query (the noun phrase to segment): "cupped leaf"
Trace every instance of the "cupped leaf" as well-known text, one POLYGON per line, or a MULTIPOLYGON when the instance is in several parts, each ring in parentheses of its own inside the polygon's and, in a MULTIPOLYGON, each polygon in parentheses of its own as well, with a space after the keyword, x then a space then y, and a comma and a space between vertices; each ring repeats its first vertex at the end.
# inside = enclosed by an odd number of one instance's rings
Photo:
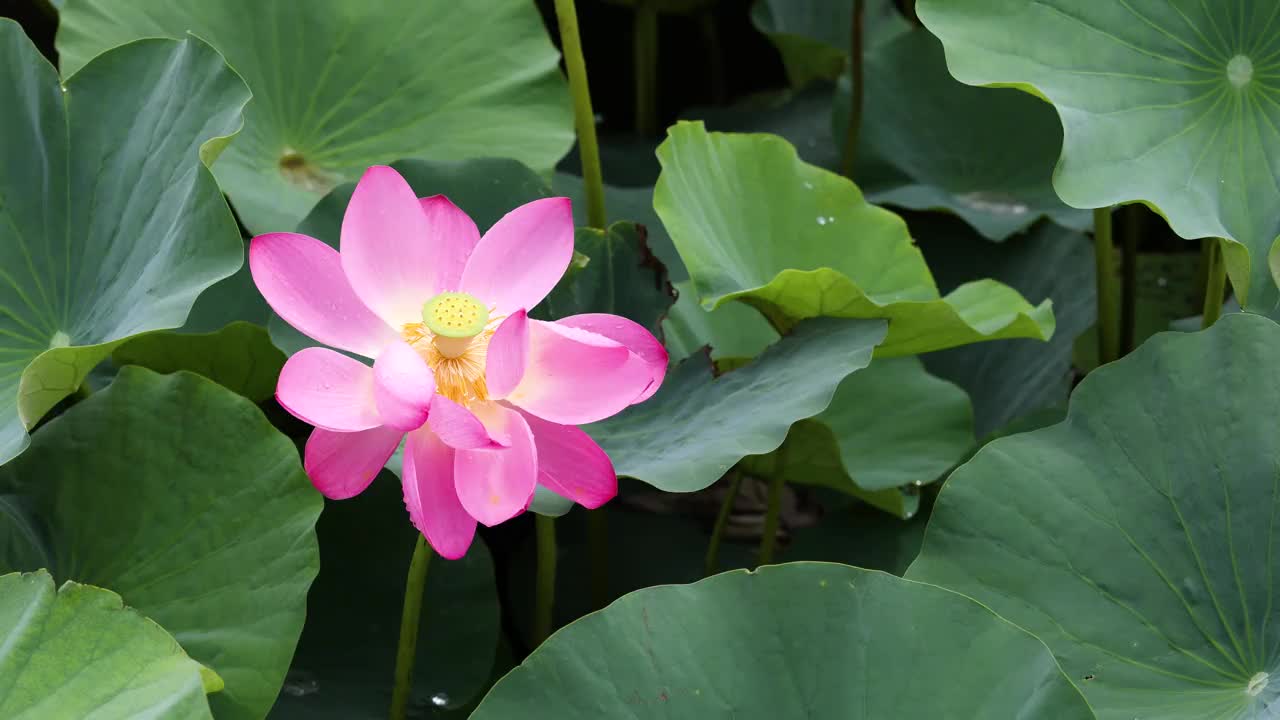
MULTIPOLYGON (((984 275, 1009 284, 1033 302, 1052 301, 1055 312, 1056 331, 1048 343, 1021 339, 956 348, 924 356, 925 366, 933 373, 964 388, 972 399, 976 435, 981 438, 1034 411, 1066 402, 1072 379, 1073 344, 1096 322, 1095 262, 1092 244, 1084 235, 1047 222, 996 247, 952 219, 924 217, 912 220, 912 229, 942 288, 950 288, 984 275)), ((1177 280, 1165 284, 1176 287, 1177 280)))
MULTIPOLYGON (((1061 147, 1062 129, 1048 104, 1013 89, 974 88, 956 81, 948 72, 941 43, 924 28, 902 34, 868 55, 865 71, 865 109, 859 137, 857 157, 861 159, 853 174, 866 196, 873 202, 919 210, 943 209, 955 213, 989 239, 1001 241, 1047 215, 1060 223, 1082 229, 1091 225, 1090 213, 1065 206, 1052 186, 1053 169, 1061 147)), ((843 138, 848 121, 851 83, 847 74, 840 78, 832 115, 834 137, 843 138)))
POLYGON ((746 455, 769 453, 782 443, 792 422, 813 416, 827 407, 841 379, 869 365, 874 347, 884 339, 884 322, 817 319, 804 323, 749 364, 714 378, 710 358, 700 352, 671 369, 659 391, 650 399, 607 420, 587 426, 586 430, 606 450, 620 476, 629 476, 670 492, 691 492, 709 486, 746 455))
POLYGON ((144 40, 108 51, 63 82, 15 23, 0 18, 0 106, 9 109, 0 114, 0 398, 0 463, 21 452, 28 442, 26 431, 62 398, 76 390, 90 370, 109 355, 116 342, 145 331, 181 326, 200 291, 235 272, 241 262, 239 234, 234 219, 206 166, 239 128, 249 90, 213 49, 198 40, 144 40))
MULTIPOLYGON (((360 497, 327 502, 316 528, 321 542, 321 570, 309 595, 307 621, 284 688, 270 715, 283 720, 384 720, 391 699, 406 573, 418 534, 407 519, 399 480, 384 472, 360 497)), ((425 716, 458 708, 472 700, 490 681, 501 623, 492 559, 485 543, 478 537, 463 559, 452 561, 433 556, 429 564, 410 704, 425 716)))
POLYGON ((1280 230, 1280 192, 1275 169, 1280 166, 1280 75, 1275 71, 1280 53, 1280 9, 1269 1, 1126 0, 1118 3, 1089 0, 920 0, 919 17, 945 43, 950 70, 963 82, 979 85, 1015 85, 1039 94, 1054 104, 1066 133, 1054 183, 1057 192, 1070 206, 1088 208, 1142 200, 1158 208, 1176 233, 1186 238, 1223 237, 1232 241, 1227 259, 1233 285, 1248 307, 1271 312, 1279 296, 1267 262, 1280 230))
POLYGON ((160 332, 143 335, 125 342, 112 353, 112 360, 118 365, 137 365, 161 373, 171 373, 184 370, 199 374, 257 403, 263 402, 274 395, 278 376, 285 361, 283 353, 274 346, 265 328, 246 322, 235 322, 214 333, 192 334, 173 332, 160 332))
POLYGON ((877 352, 882 355, 913 354, 986 340, 1013 337, 1049 338, 1053 331, 1053 317, 1049 302, 1033 307, 1013 289, 987 279, 966 284, 940 298, 929 270, 900 217, 866 202, 857 187, 845 178, 801 162, 792 146, 776 136, 707 133, 701 123, 682 122, 672 127, 658 154, 664 169, 655 190, 655 206, 683 259, 704 309, 712 309, 731 300, 744 300, 763 312, 776 327, 786 330, 808 316, 890 319, 888 336, 877 352))
POLYGON ((192 720, 212 717, 205 695, 200 664, 192 660, 164 629, 123 604, 119 595, 100 588, 68 582, 55 591, 53 578, 44 570, 27 574, 12 573, 0 576, 0 716, 12 720, 45 720, 51 718, 91 717, 106 720, 132 720, 143 716, 192 720))
POLYGON ((367 166, 412 157, 454 161, 474 157, 512 157, 547 171, 573 144, 571 111, 558 53, 548 37, 537 8, 525 0, 474 0, 454 2, 315 0, 302 9, 291 3, 262 3, 255 0, 139 0, 125 4, 103 0, 67 0, 56 41, 65 71, 73 70, 104 49, 138 37, 199 35, 218 48, 249 84, 256 99, 246 114, 244 134, 214 168, 246 226, 257 232, 291 230, 334 185, 357 179, 367 166))
POLYGON ((1051 427, 995 440, 951 476, 939 495, 920 555, 907 576, 948 587, 975 599, 1044 640, 1104 720, 1158 717, 1170 720, 1268 718, 1280 707, 1277 649, 1280 644, 1280 603, 1275 603, 1274 568, 1280 537, 1275 531, 1280 505, 1280 444, 1270 420, 1280 399, 1280 376, 1268 371, 1280 354, 1280 326, 1253 314, 1226 315, 1204 333, 1156 335, 1127 357, 1091 373, 1075 391, 1066 420, 1051 427))
POLYGON ((512 718, 571 720, 602 717, 775 719, 784 717, 903 718, 1052 718, 1070 720, 1093 718, 1089 708, 1039 641, 966 597, 882 573, 827 563, 795 563, 721 574, 691 585, 654 587, 638 591, 562 629, 497 684, 472 716, 476 720, 512 718), (911 687, 919 676, 933 678, 927 693, 911 687))
POLYGON ((905 496, 895 489, 932 483, 963 459, 974 445, 973 414, 967 394, 956 385, 930 375, 917 358, 876 359, 869 367, 844 378, 824 411, 793 426, 784 444, 771 455, 747 460, 745 467, 756 475, 771 477, 779 475, 793 483, 825 486, 852 495, 905 519, 914 515, 918 505, 915 494, 905 496))
POLYGON ((307 590, 319 567, 314 526, 322 501, 303 474, 294 445, 271 426, 255 404, 189 372, 162 376, 141 368, 125 367, 112 384, 49 423, 34 438, 30 450, 0 469, 0 493, 24 496, 47 527, 41 552, 0 555, 0 570, 33 570, 53 558, 52 575, 112 589, 129 605, 166 628, 194 658, 212 668, 225 682, 225 689, 209 699, 218 718, 263 718, 279 691, 303 623, 307 590))
MULTIPOLYGON (((852 33, 854 2, 833 2, 829 0, 757 0, 752 7, 751 16, 753 24, 771 40, 780 52, 791 84, 798 87, 819 79, 834 80, 848 66, 852 33)), ((911 27, 891 0, 869 0, 864 10, 864 50, 870 50, 907 31, 911 27)))

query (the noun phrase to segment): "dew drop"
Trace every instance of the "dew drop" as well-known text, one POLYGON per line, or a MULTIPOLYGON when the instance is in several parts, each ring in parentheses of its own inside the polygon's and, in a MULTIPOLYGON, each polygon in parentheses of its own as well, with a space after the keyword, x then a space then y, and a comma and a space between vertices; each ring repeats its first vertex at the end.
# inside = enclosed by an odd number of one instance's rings
POLYGON ((824 217, 821 216, 817 217, 817 224, 820 225, 824 225, 827 223, 827 219, 824 217))
POLYGON ((1254 69, 1252 62, 1246 55, 1236 55, 1230 59, 1227 65, 1227 76, 1232 85, 1237 88, 1241 88, 1251 81, 1254 69))
POLYGON ((443 707, 447 705, 449 701, 448 695, 442 692, 439 692, 432 695, 430 699, 431 703, 436 707, 443 707))

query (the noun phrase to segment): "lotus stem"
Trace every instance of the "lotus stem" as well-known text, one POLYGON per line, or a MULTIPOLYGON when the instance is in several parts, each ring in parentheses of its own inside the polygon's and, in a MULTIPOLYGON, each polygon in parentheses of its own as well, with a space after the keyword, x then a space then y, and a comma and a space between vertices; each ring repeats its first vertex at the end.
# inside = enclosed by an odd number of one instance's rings
POLYGON ((1142 227, 1141 205, 1134 204, 1124 209, 1124 231, 1122 241, 1122 273, 1120 330, 1119 351, 1122 356, 1132 352, 1136 345, 1137 266, 1142 227))
POLYGON ((1214 324, 1221 315, 1226 281, 1226 268, 1222 255, 1221 240, 1217 238, 1211 238, 1205 241, 1209 245, 1206 256, 1207 264, 1205 292, 1203 308, 1202 329, 1207 328, 1214 324))
POLYGON ((390 720, 405 720, 412 691, 412 680, 421 615, 422 601, 428 569, 433 552, 419 533, 411 560, 406 582, 395 672, 395 681, 390 712, 390 720))
POLYGON ((855 0, 853 9, 850 43, 851 93, 849 117, 842 160, 842 174, 852 180, 853 176, 863 109, 864 83, 863 32, 865 0, 855 0))
POLYGON ((658 36, 658 13, 653 0, 640 0, 635 10, 633 34, 635 109, 635 125, 637 133, 645 137, 653 136, 657 130, 656 110, 657 96, 658 36))
POLYGON ((606 511, 602 508, 587 511, 587 533, 589 549, 591 601, 593 609, 599 609, 605 606, 609 598, 608 525, 606 511))
POLYGON ((573 103, 576 129, 586 197, 588 224, 593 227, 604 229, 607 221, 599 150, 585 62, 582 49, 574 0, 555 0, 554 5, 560 31, 561 41, 573 103))
POLYGON ((551 633, 553 622, 554 599, 556 582, 557 549, 556 544, 555 519, 549 516, 537 515, 535 519, 537 554, 535 610, 533 643, 535 647, 547 639, 551 633))
POLYGON ((715 574, 719 566, 719 553, 723 536, 733 509, 741 484, 741 471, 734 469, 730 475, 730 482, 713 527, 705 559, 704 570, 704 577, 715 574))
POLYGON ((1104 364, 1118 359, 1119 339, 1116 278, 1113 240, 1111 206, 1093 210, 1096 272, 1098 349, 1099 364, 1104 364))

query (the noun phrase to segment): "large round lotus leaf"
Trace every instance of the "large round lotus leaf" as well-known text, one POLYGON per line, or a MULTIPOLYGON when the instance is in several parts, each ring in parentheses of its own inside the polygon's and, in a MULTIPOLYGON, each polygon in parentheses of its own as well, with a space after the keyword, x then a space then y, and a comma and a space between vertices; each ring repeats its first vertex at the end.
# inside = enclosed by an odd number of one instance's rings
POLYGON ((1051 427, 996 440, 953 474, 940 493, 920 556, 907 575, 961 592, 1043 639, 1104 720, 1158 717, 1164 720, 1273 718, 1280 703, 1280 608, 1273 579, 1280 536, 1275 532, 1280 506, 1280 445, 1272 419, 1280 402, 1280 375, 1272 371, 1280 354, 1280 326, 1256 315, 1226 315, 1204 333, 1156 335, 1128 357, 1092 372, 1075 391, 1066 420, 1051 427))
POLYGON ((55 419, 34 436, 31 449, 0 469, 0 493, 22 498, 28 512, 0 514, 1 538, 20 530, 32 540, 27 547, 1 543, 0 570, 31 570, 47 565, 55 577, 97 585, 121 594, 125 603, 165 627, 194 658, 219 673, 226 688, 209 699, 216 716, 234 720, 263 718, 279 690, 304 621, 306 593, 319 565, 314 526, 322 501, 302 472, 294 444, 274 429, 252 402, 189 372, 163 376, 141 368, 125 367, 112 384, 55 419))
POLYGON ((334 185, 357 179, 368 166, 410 157, 450 160, 478 157, 512 157, 540 170, 548 170, 573 144, 571 108, 556 49, 550 42, 537 8, 527 0, 468 0, 462 2, 407 0, 309 0, 305 4, 251 0, 67 0, 56 41, 65 70, 73 70, 104 49, 137 37, 198 35, 217 47, 253 90, 254 101, 246 113, 244 133, 214 168, 246 226, 256 232, 291 230, 334 185))
POLYGON ((181 326, 200 291, 235 272, 241 261, 239 232, 207 166, 238 127, 249 92, 213 49, 199 41, 146 40, 109 51, 60 84, 58 75, 13 21, 0 19, 0 156, 0 463, 26 447, 27 431, 57 402, 76 389, 91 369, 109 355, 115 342, 148 330, 181 326))
MULTIPOLYGON (((10 720, 43 720, 91 717, 102 720, 131 720, 142 717, 160 717, 187 720, 211 719, 200 667, 163 628, 123 605, 120 596, 100 588, 68 582, 55 592, 54 581, 45 570, 29 574, 11 573, 0 577, 0 716, 10 720)), ((212 690, 218 682, 211 676, 212 690)))
POLYGON ((1280 46, 1280 6, 1271 0, 1041 0, 919 0, 919 17, 946 45, 950 69, 962 82, 984 85, 1016 85, 1045 97, 1056 106, 1066 136, 1053 184, 1068 205, 1087 208, 1140 200, 1156 205, 1179 235, 1189 238, 1216 236, 1231 239, 1227 258, 1233 286, 1249 306, 1268 312, 1277 305, 1277 288, 1268 268, 1268 257, 1280 232, 1280 192, 1275 168, 1280 167, 1280 75, 1275 72, 1280 46))
POLYGON ((1024 339, 974 345, 926 355, 923 359, 930 372, 964 387, 972 400, 975 432, 980 439, 1017 419, 1048 406, 1065 405, 1072 380, 1073 347, 1077 338, 1097 335, 1085 332, 1096 322, 1095 261, 1092 244, 1086 236, 1051 223, 1042 223, 1029 232, 1012 238, 997 247, 951 218, 931 215, 912 220, 912 229, 942 288, 949 288, 985 275, 1008 283, 1033 302, 1052 300, 1057 325, 1054 337, 1047 343, 1024 339))
POLYGON ((990 280, 965 284, 941 298, 922 256, 912 242, 902 218, 866 202, 857 187, 847 179, 800 161, 790 143, 771 135, 708 133, 701 123, 682 122, 672 127, 657 153, 664 169, 655 189, 654 204, 689 272, 693 288, 706 310, 738 298, 755 306, 782 330, 807 317, 889 318, 889 335, 877 352, 884 355, 912 354, 992 339, 1012 337, 1048 338, 1053 333, 1053 317, 1049 302, 1034 308, 1013 289, 990 280))
POLYGON ((127 341, 113 352, 112 361, 118 365, 138 365, 160 373, 171 373, 184 370, 201 375, 257 403, 262 403, 274 396, 278 377, 285 360, 283 353, 274 346, 265 328, 250 323, 236 321, 216 332, 206 333, 162 332, 146 334, 127 341))
MULTIPOLYGON (((860 160, 854 176, 869 199, 878 203, 919 210, 942 209, 955 213, 988 238, 1000 242, 1046 215, 1078 229, 1091 225, 1091 213, 1065 206, 1052 186, 1053 169, 1061 147, 1062 129, 1050 105, 1013 89, 974 88, 956 81, 948 72, 941 43, 925 29, 917 29, 894 39, 868 55, 865 71, 865 105, 857 156, 860 160)), ((849 117, 850 81, 846 73, 838 85, 832 116, 834 137, 843 138, 849 117)))
POLYGON ((824 411, 843 378, 868 366, 875 346, 884 339, 884 322, 817 319, 805 322, 750 363, 715 378, 708 355, 698 353, 672 368, 655 396, 608 419, 584 427, 611 457, 618 475, 636 478, 663 490, 688 493, 708 487, 745 456, 770 452, 782 444, 792 423, 824 411))
POLYGON ((1093 718, 1086 704, 1039 641, 971 600, 947 591, 878 572, 825 563, 797 563, 721 574, 691 585, 662 586, 639 590, 559 631, 495 686, 472 716, 476 720, 516 718, 568 720, 609 717, 684 719, 733 718, 740 720, 791 718, 1034 718, 1074 720, 1093 718), (919 678, 929 678, 927 689, 917 686, 919 678))

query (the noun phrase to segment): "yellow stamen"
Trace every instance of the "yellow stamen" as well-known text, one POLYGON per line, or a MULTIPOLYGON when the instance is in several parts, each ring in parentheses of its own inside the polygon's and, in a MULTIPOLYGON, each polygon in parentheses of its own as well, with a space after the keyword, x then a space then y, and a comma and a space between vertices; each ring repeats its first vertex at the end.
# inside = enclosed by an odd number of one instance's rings
POLYGON ((435 375, 437 392, 447 398, 465 406, 488 400, 488 391, 485 379, 485 369, 489 342, 501 318, 495 318, 489 326, 471 338, 446 338, 435 334, 422 323, 410 323, 403 326, 402 336, 424 359, 435 375), (447 343, 449 352, 442 351, 441 344, 447 343))

